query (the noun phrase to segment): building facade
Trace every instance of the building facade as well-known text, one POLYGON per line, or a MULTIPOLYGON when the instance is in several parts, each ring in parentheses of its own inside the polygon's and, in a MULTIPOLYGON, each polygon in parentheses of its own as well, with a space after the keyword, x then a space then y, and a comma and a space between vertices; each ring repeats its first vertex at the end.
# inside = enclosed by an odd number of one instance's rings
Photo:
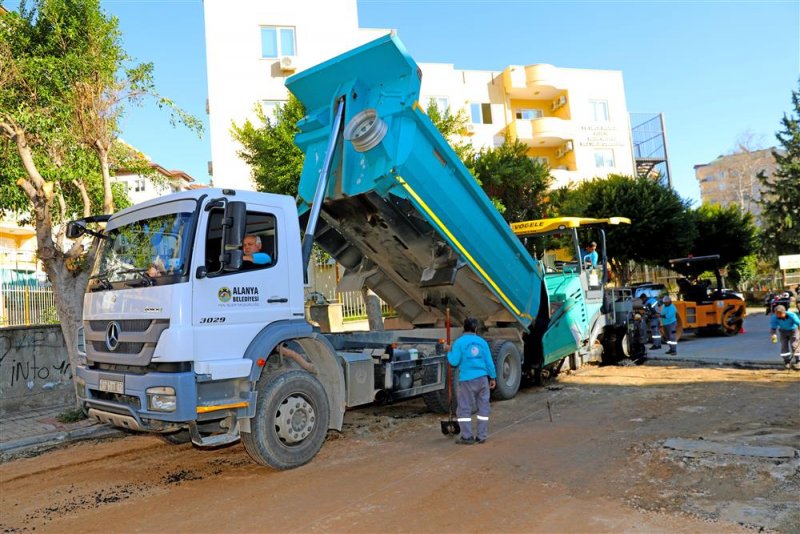
MULTIPOLYGON (((441 109, 445 107, 454 113, 463 110, 470 119, 466 134, 475 149, 501 145, 506 136, 525 142, 529 147, 529 156, 547 161, 555 179, 554 187, 613 173, 635 175, 636 166, 621 71, 561 68, 545 64, 506 67, 501 71, 460 70, 448 63, 422 63, 421 103, 425 106, 432 97, 441 109)), ((288 98, 284 83, 288 76, 384 34, 389 30, 358 29, 356 0, 330 0, 323 2, 300 0, 290 3, 241 2, 234 11, 223 0, 206 0, 204 4, 209 94, 209 113, 212 159, 210 165, 216 186, 253 189, 250 168, 236 155, 240 147, 230 134, 231 125, 255 119, 255 105, 263 106, 267 113, 288 98)))
POLYGON ((384 34, 389 30, 359 29, 356 0, 295 0, 291 2, 266 2, 258 0, 237 1, 234 8, 230 2, 223 0, 203 0, 204 9, 208 84, 208 106, 212 159, 209 163, 209 172, 213 177, 215 185, 222 187, 253 189, 250 168, 236 155, 241 146, 231 136, 231 124, 241 125, 246 120, 256 120, 255 106, 262 106, 269 117, 275 107, 288 99, 288 92, 284 86, 286 77, 384 34))
POLYGON ((128 197, 133 205, 170 193, 180 192, 200 186, 205 187, 199 184, 188 174, 179 170, 169 170, 151 161, 148 166, 160 177, 156 181, 144 176, 121 169, 116 172, 112 181, 125 184, 128 197))
POLYGON ((773 148, 760 150, 746 151, 733 154, 720 156, 711 162, 694 166, 696 178, 699 183, 702 202, 726 206, 733 204, 739 206, 742 211, 752 213, 758 223, 761 211, 760 202, 762 193, 761 184, 757 177, 760 172, 764 172, 766 176, 771 176, 777 169, 777 164, 772 154, 773 148))

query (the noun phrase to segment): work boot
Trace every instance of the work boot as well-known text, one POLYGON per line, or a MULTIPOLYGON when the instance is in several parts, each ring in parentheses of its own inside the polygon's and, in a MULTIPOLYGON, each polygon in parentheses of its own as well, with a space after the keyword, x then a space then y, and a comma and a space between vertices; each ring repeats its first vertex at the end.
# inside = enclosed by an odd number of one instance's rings
POLYGON ((791 359, 789 358, 784 358, 784 364, 786 369, 791 369, 791 359))
MULTIPOLYGON (((476 438, 475 441, 476 444, 482 444, 486 442, 486 439, 476 438)), ((800 369, 800 367, 797 368, 800 369)))
POLYGON ((660 350, 662 348, 661 345, 654 345, 650 347, 650 350, 660 350))
POLYGON ((792 369, 798 371, 800 371, 800 360, 792 365, 792 369))
POLYGON ((677 353, 677 351, 673 349, 670 349, 664 354, 669 355, 676 355, 677 353))
POLYGON ((475 441, 473 437, 466 438, 459 436, 455 441, 456 444, 465 445, 471 445, 475 443, 475 441))

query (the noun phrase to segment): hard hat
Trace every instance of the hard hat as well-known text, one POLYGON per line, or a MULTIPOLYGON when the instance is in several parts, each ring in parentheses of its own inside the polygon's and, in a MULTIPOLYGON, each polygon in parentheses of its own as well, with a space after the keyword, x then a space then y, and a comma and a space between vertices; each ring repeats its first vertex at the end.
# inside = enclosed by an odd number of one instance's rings
POLYGON ((774 311, 777 313, 785 313, 786 311, 786 310, 785 306, 781 305, 777 305, 776 307, 775 305, 774 311))
POLYGON ((667 303, 672 303, 671 298, 669 295, 665 295, 662 299, 662 302, 667 303))

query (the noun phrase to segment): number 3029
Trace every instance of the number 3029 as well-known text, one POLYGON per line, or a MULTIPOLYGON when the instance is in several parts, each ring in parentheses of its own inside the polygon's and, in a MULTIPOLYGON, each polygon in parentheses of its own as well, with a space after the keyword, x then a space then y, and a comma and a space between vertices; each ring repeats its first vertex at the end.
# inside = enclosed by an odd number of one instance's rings
POLYGON ((226 321, 226 317, 204 317, 200 319, 200 324, 216 324, 223 323, 226 321))

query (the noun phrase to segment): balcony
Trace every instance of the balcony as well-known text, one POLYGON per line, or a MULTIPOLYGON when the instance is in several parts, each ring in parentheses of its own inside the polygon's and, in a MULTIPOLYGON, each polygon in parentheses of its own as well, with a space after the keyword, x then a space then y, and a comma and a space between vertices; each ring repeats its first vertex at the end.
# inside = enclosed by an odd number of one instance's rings
POLYGON ((502 74, 505 92, 513 98, 540 99, 552 99, 560 95, 566 86, 560 75, 560 69, 548 64, 537 64, 524 67, 520 66, 511 66, 505 69, 502 74))
POLYGON ((542 117, 531 120, 516 119, 509 126, 509 133, 512 138, 516 138, 534 147, 555 147, 574 139, 573 122, 555 117, 542 117))

